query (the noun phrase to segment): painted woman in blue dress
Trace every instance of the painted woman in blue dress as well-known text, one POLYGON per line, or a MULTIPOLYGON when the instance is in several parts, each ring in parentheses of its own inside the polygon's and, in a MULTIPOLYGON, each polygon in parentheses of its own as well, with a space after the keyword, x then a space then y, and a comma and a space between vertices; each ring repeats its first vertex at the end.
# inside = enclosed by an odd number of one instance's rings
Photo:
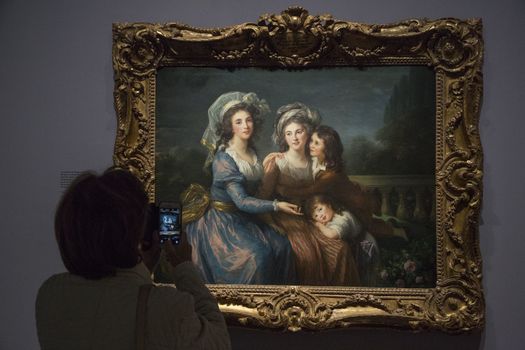
POLYGON ((200 191, 195 188, 187 190, 183 195, 186 218, 191 217, 186 227, 188 239, 193 248, 193 261, 200 269, 207 283, 234 284, 289 284, 295 281, 294 259, 288 238, 278 233, 270 227, 258 220, 256 214, 278 211, 299 215, 299 209, 296 205, 285 202, 258 199, 251 196, 255 191, 263 173, 263 169, 258 159, 253 146, 253 137, 262 121, 262 117, 269 112, 268 104, 253 93, 230 92, 220 96, 209 109, 209 124, 204 134, 202 142, 210 151, 206 166, 211 163, 213 179, 208 199, 203 199, 202 194, 191 193, 200 191))

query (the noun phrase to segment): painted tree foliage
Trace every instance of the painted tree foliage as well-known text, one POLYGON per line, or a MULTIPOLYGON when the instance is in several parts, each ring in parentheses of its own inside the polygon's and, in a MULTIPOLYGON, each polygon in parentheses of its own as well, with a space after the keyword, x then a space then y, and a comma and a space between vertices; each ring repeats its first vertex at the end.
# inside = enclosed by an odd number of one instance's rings
POLYGON ((435 90, 433 74, 432 70, 410 69, 408 75, 403 76, 393 90, 384 112, 384 126, 377 131, 374 139, 363 136, 354 137, 349 144, 345 145, 347 170, 349 174, 360 175, 413 174, 424 175, 434 175, 435 159, 435 90))

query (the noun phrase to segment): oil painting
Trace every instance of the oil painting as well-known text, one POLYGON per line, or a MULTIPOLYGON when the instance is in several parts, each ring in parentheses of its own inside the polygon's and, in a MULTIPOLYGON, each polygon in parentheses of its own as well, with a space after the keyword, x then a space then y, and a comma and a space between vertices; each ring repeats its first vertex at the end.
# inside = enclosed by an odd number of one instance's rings
POLYGON ((348 67, 301 70, 270 70, 259 68, 227 69, 191 67, 164 68, 158 72, 156 92, 156 196, 159 201, 182 201, 187 234, 194 248, 194 260, 209 283, 236 284, 283 284, 386 287, 433 287, 435 283, 435 148, 435 79, 433 70, 423 66, 391 66, 362 68, 348 67), (241 103, 249 118, 246 135, 237 137, 234 122, 243 123, 242 113, 227 113, 241 103), (275 207, 273 201, 296 205, 299 213, 275 207), (237 140, 247 139, 246 145, 239 150, 237 140))
POLYGON ((159 23, 114 23, 113 32, 114 101, 118 124, 113 158, 115 165, 133 172, 143 183, 151 203, 171 201, 182 203, 183 225, 193 249, 192 258, 230 325, 292 330, 378 326, 418 330, 433 329, 453 333, 483 328, 485 307, 482 286, 482 266, 478 234, 482 193, 483 153, 478 129, 483 87, 483 40, 481 19, 409 19, 390 24, 365 24, 338 19, 329 14, 311 14, 303 7, 291 7, 277 14, 264 14, 253 21, 222 28, 197 28, 179 22, 159 23))

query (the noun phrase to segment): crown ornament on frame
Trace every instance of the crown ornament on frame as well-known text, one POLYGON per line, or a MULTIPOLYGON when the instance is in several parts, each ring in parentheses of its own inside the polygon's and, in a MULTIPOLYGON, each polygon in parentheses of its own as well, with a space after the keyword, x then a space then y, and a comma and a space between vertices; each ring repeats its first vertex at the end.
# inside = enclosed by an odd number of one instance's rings
POLYGON ((287 286, 209 285, 227 319, 231 322, 248 326, 296 330, 373 325, 417 329, 437 329, 452 333, 481 328, 484 323, 484 301, 481 284, 482 268, 478 237, 479 217, 482 194, 482 152, 478 126, 482 95, 482 76, 483 44, 480 19, 462 20, 449 18, 437 20, 414 19, 386 25, 364 24, 337 20, 330 15, 312 16, 302 7, 292 7, 279 14, 265 14, 255 23, 246 23, 225 28, 201 29, 182 24, 118 23, 113 26, 114 97, 118 123, 114 155, 114 164, 127 168, 143 181, 151 201, 155 200, 155 85, 157 70, 163 67, 193 66, 200 67, 259 67, 275 69, 315 68, 344 66, 425 65, 432 67, 436 75, 436 237, 437 282, 434 289, 287 286))

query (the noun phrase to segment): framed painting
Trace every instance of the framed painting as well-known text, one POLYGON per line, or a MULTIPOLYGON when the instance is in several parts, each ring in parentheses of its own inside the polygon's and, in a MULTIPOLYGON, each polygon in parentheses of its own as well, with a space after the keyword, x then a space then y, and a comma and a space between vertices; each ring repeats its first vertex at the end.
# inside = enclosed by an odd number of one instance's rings
POLYGON ((482 155, 478 126, 482 89, 482 41, 480 20, 411 20, 389 25, 369 25, 337 20, 330 15, 312 16, 304 8, 292 7, 277 15, 263 15, 257 22, 217 29, 198 29, 180 24, 118 23, 113 26, 114 93, 118 124, 114 157, 115 165, 129 169, 144 182, 151 202, 175 201, 183 204, 183 225, 193 249, 193 259, 229 322, 249 326, 295 330, 378 325, 414 329, 433 328, 455 333, 482 327, 484 320, 484 302, 481 285, 481 260, 477 233, 482 189, 482 155))

